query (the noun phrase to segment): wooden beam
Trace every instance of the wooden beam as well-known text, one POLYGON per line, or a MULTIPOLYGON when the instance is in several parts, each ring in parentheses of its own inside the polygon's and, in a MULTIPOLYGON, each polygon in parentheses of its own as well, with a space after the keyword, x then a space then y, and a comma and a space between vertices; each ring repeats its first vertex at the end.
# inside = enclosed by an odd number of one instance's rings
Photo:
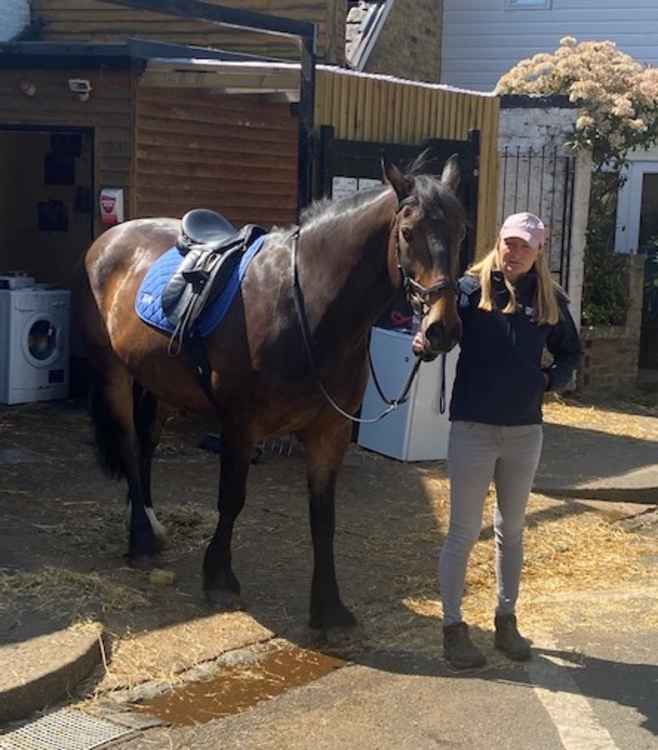
POLYGON ((196 88, 207 88, 228 93, 282 93, 290 96, 290 101, 299 101, 299 72, 297 66, 284 69, 250 66, 195 63, 189 63, 178 61, 151 61, 140 81, 140 86, 196 88))

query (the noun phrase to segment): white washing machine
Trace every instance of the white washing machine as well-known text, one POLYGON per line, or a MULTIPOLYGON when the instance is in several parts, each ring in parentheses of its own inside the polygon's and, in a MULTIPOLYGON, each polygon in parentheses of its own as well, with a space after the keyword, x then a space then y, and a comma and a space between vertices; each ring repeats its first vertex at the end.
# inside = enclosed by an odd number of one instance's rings
POLYGON ((50 288, 45 285, 36 284, 22 288, 0 288, 0 403, 13 404, 67 398, 69 391, 69 355, 70 291, 50 288))

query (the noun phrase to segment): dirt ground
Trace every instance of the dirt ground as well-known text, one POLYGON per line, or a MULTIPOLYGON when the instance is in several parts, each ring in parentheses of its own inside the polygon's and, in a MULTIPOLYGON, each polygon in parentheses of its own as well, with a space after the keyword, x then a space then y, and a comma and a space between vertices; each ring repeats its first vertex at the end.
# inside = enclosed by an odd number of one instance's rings
MULTIPOLYGON (((171 538, 157 565, 176 574, 173 585, 159 585, 126 565, 125 487, 104 477, 96 466, 87 415, 79 402, 72 401, 0 409, 0 641, 15 641, 55 629, 74 621, 100 621, 109 634, 106 671, 96 676, 92 689, 98 693, 136 685, 150 679, 174 682, 181 671, 232 649, 278 637, 300 644, 308 643, 307 618, 311 562, 303 455, 298 447, 288 456, 268 449, 250 471, 248 502, 237 524, 234 546, 234 568, 242 584, 246 612, 216 613, 207 610, 200 592, 202 555, 215 526, 218 456, 197 447, 201 438, 215 426, 179 416, 168 425, 154 467, 154 503, 171 538)), ((352 447, 340 478, 337 505, 336 560, 342 597, 360 619, 359 648, 393 648, 400 638, 439 653, 440 611, 436 575, 438 552, 448 524, 448 489, 445 461, 407 465, 352 447)), ((656 540, 624 528, 620 511, 581 502, 533 495, 529 506, 523 598, 527 624, 541 628, 545 608, 537 608, 530 622, 531 603, 561 591, 596 591, 611 581, 646 582, 652 577, 648 562, 656 540)), ((572 401, 547 405, 546 421, 621 435, 627 422, 642 423, 642 440, 658 443, 658 408, 646 403, 611 408, 572 401)), ((469 569, 465 606, 469 621, 489 630, 495 596, 490 496, 485 526, 469 569)))

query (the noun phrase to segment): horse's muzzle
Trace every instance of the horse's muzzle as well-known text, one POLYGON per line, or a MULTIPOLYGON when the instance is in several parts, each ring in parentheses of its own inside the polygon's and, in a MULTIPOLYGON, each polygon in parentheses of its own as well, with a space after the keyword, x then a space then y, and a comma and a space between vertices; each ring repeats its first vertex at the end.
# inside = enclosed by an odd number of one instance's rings
POLYGON ((461 338, 461 326, 459 322, 447 329, 443 323, 435 322, 430 325, 425 332, 425 346, 420 354, 422 361, 432 361, 440 354, 450 352, 461 338))

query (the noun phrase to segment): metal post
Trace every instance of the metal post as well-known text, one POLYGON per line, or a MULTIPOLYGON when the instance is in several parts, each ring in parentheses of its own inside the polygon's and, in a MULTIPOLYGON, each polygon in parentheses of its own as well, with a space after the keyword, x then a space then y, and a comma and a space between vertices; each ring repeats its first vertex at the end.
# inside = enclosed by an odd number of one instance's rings
POLYGON ((564 200, 568 200, 569 207, 568 216, 568 232, 566 264, 564 288, 567 293, 569 292, 571 271, 572 241, 573 219, 573 209, 575 189, 576 169, 576 158, 570 158, 572 168, 571 170, 572 174, 571 181, 567 196, 564 200))
POLYGON ((521 159, 521 147, 517 145, 516 158, 515 183, 514 186, 514 200, 513 213, 516 213, 518 210, 518 200, 519 182, 519 178, 521 159))
POLYGON ((315 25, 312 37, 302 37, 300 87, 298 162, 298 213, 311 202, 313 195, 313 164, 314 158, 313 135, 315 98, 316 48, 317 27, 315 25))
POLYGON ((466 256, 464 259, 462 273, 469 265, 475 261, 477 252, 477 234, 478 212, 479 189, 480 157, 481 148, 480 143, 480 130, 473 129, 468 132, 468 140, 471 148, 472 164, 472 172, 470 176, 469 214, 468 218, 470 226, 466 256))
POLYGON ((569 199, 570 169, 571 165, 569 157, 564 157, 565 169, 563 195, 562 218, 561 251, 560 249, 560 283, 568 293, 568 277, 566 277, 566 271, 565 267, 570 248, 568 246, 570 239, 567 233, 568 229, 567 223, 569 216, 569 199))
POLYGON ((499 223, 502 225, 506 214, 507 182, 508 166, 509 155, 507 144, 504 148, 503 161, 503 173, 502 188, 501 211, 499 223))

